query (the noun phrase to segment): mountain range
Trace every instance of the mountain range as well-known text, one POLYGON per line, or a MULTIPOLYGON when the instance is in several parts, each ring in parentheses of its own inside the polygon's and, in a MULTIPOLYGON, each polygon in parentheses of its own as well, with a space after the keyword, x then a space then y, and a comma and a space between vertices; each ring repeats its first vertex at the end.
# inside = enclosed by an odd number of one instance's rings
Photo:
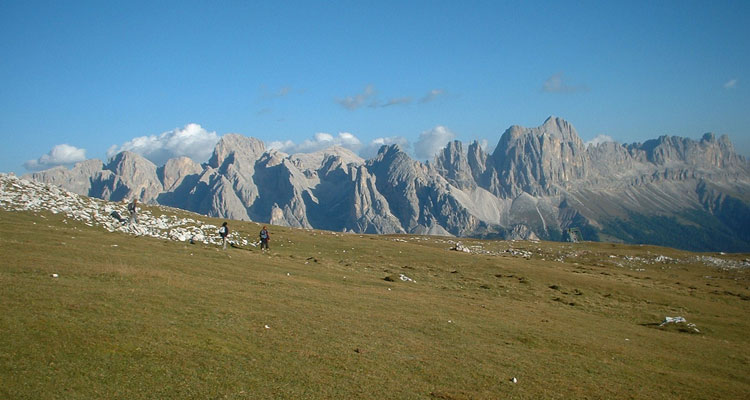
POLYGON ((290 155, 266 148, 261 140, 236 134, 222 135, 207 163, 200 164, 186 157, 176 158, 159 167, 138 154, 123 151, 105 163, 96 159, 80 162, 71 169, 58 167, 24 176, 42 182, 56 184, 72 192, 113 201, 135 198, 145 202, 172 206, 211 216, 297 227, 378 234, 405 233, 515 239, 567 240, 572 227, 586 240, 654 244, 701 251, 750 251, 750 164, 735 151, 729 138, 708 133, 699 140, 665 135, 643 143, 623 144, 609 142, 586 146, 570 122, 551 116, 539 127, 512 126, 504 132, 492 154, 487 152, 475 141, 465 148, 461 141, 450 142, 429 162, 416 161, 396 145, 382 146, 377 155, 367 161, 344 147, 332 147, 315 153, 290 155))

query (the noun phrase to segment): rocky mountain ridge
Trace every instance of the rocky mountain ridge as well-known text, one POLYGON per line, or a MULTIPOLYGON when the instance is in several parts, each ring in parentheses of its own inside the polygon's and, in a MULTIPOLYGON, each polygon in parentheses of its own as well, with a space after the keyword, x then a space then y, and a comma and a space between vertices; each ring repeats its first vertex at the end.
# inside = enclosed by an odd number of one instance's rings
POLYGON ((511 127, 504 132, 492 154, 484 151, 476 141, 464 150, 461 141, 450 142, 430 163, 415 161, 395 145, 383 146, 375 157, 366 161, 345 148, 334 147, 311 154, 289 155, 265 148, 260 140, 234 134, 222 136, 207 164, 200 165, 187 158, 169 160, 164 166, 157 166, 137 154, 122 151, 107 164, 92 159, 78 164, 71 169, 57 168, 28 175, 32 179, 57 185, 77 193, 114 201, 134 197, 143 201, 177 207, 212 216, 291 226, 366 233, 406 233, 503 238, 565 240, 568 228, 579 228, 585 239, 659 244, 696 250, 750 251, 750 167, 744 158, 736 154, 728 137, 707 134, 700 140, 666 136, 635 144, 604 143, 587 148, 570 122, 550 116, 539 128, 511 127))

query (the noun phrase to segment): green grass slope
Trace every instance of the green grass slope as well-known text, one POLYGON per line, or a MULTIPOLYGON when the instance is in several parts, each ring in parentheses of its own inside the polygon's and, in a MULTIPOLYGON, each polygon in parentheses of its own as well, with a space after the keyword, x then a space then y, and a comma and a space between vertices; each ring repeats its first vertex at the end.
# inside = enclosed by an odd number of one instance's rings
MULTIPOLYGON (((750 301, 748 276, 747 255, 705 255, 654 247, 585 243, 464 241, 475 253, 451 252, 448 238, 352 235, 272 227, 271 253, 264 254, 254 247, 228 249, 112 233, 49 213, 0 212, 0 399, 278 399, 542 399, 648 398, 735 399, 750 397, 750 301), (665 316, 682 316, 695 325, 675 324, 658 327, 665 316)), ((259 225, 232 221, 230 227, 255 238, 259 225)))

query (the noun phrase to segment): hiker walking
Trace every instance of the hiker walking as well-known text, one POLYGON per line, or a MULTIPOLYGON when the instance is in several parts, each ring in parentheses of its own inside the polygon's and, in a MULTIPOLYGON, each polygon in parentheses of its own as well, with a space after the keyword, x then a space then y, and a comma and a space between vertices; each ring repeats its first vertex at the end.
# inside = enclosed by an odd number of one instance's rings
POLYGON ((128 223, 130 226, 134 223, 138 224, 137 209, 137 198, 133 198, 133 199, 128 205, 128 211, 130 215, 130 216, 128 223))
POLYGON ((270 241, 270 236, 266 227, 267 226, 263 226, 261 231, 260 232, 261 251, 262 249, 265 253, 265 250, 269 250, 268 243, 269 239, 270 241))
POLYGON ((229 228, 228 230, 227 222, 223 222, 223 223, 219 230, 219 233, 222 239, 222 244, 224 251, 226 248, 226 244, 227 240, 226 240, 229 233, 229 228))

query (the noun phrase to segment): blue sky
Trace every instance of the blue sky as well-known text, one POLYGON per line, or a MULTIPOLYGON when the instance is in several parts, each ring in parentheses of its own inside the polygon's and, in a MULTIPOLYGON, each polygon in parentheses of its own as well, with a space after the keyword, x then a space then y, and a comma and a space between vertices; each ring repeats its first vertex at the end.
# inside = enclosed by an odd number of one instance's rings
POLYGON ((493 1, 192 2, 24 1, 0 0, 0 133, 2 137, 0 171, 21 173, 87 158, 103 159, 125 148, 142 153, 158 163, 170 156, 185 154, 204 162, 213 143, 225 133, 241 133, 287 152, 314 150, 333 142, 369 155, 376 144, 396 142, 408 147, 416 157, 424 158, 449 140, 486 140, 490 152, 509 125, 538 126, 551 114, 572 122, 585 142, 603 134, 621 143, 641 142, 664 134, 700 138, 705 131, 729 135, 740 155, 750 156, 750 1, 501 2, 493 1))

